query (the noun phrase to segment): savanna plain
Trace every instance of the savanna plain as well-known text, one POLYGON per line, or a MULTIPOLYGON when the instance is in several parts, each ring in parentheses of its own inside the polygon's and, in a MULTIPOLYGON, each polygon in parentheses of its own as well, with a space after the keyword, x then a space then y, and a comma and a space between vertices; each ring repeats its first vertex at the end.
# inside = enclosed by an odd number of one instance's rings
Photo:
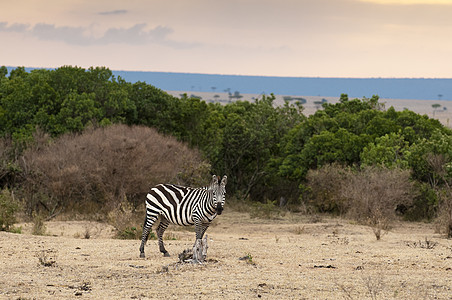
POLYGON ((106 224, 87 221, 51 221, 46 223, 47 232, 44 236, 31 235, 32 224, 16 224, 22 227, 22 234, 0 232, 0 299, 226 299, 452 299, 452 241, 435 232, 435 224, 425 223, 397 222, 378 242, 370 227, 356 224, 347 219, 287 212, 269 219, 251 218, 249 214, 232 209, 226 205, 225 211, 208 230, 208 250, 206 262, 202 264, 180 263, 178 256, 182 251, 193 246, 194 230, 170 226, 165 234, 165 244, 172 257, 165 257, 159 252, 156 240, 149 240, 146 249, 146 258, 139 259, 139 241, 113 239, 113 228, 106 224))

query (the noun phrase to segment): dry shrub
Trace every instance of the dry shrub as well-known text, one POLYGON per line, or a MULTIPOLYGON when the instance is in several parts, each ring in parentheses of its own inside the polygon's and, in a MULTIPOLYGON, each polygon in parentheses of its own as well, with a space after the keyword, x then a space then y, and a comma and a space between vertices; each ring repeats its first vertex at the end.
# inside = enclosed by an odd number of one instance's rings
POLYGON ((349 168, 344 168, 337 165, 329 165, 317 170, 308 172, 308 185, 311 192, 311 196, 310 201, 314 206, 323 211, 338 211, 359 222, 368 225, 372 227, 377 239, 381 238, 382 231, 389 229, 391 223, 396 217, 395 209, 397 205, 409 205, 414 197, 413 190, 413 186, 410 180, 410 173, 408 170, 383 168, 379 167, 367 167, 355 172, 349 168))
MULTIPOLYGON (((144 206, 140 206, 141 209, 137 209, 130 203, 125 199, 122 201, 111 210, 107 213, 107 222, 113 226, 116 230, 115 237, 121 239, 140 239, 142 232, 142 225, 145 214, 144 206)), ((152 239, 152 231, 150 237, 152 239)))
POLYGON ((347 182, 347 176, 350 174, 349 170, 337 164, 333 164, 329 165, 326 165, 320 169, 314 170, 310 170, 307 175, 307 177, 309 192, 308 204, 311 205, 321 212, 331 212, 342 213, 344 210, 344 200, 340 191, 344 183, 347 182))
POLYGON ((397 205, 410 205, 413 198, 413 186, 410 180, 410 173, 408 170, 383 168, 379 167, 367 167, 358 172, 350 172, 347 182, 343 184, 341 191, 344 198, 348 199, 346 205, 347 215, 360 222, 368 225, 373 228, 377 241, 381 238, 382 231, 390 229, 390 224, 396 217, 395 209, 397 205))
POLYGON ((32 234, 35 235, 46 235, 47 229, 45 222, 44 216, 36 213, 33 213, 33 220, 32 234))
POLYGON ((43 208, 50 214, 54 214, 62 209, 67 211, 74 209, 81 213, 92 213, 102 209, 101 214, 110 211, 116 207, 125 199, 135 206, 144 202, 144 197, 150 186, 160 183, 167 182, 182 184, 190 184, 203 178, 208 178, 208 164, 202 160, 200 154, 174 138, 159 134, 156 130, 146 127, 119 125, 115 125, 108 127, 88 130, 78 135, 70 134, 64 135, 42 149, 29 149, 24 153, 22 164, 26 174, 24 185, 24 191, 30 213, 39 208, 43 208))
POLYGON ((49 267, 55 267, 57 266, 56 261, 56 251, 51 249, 47 250, 43 250, 36 253, 36 257, 38 258, 39 262, 42 266, 49 267))

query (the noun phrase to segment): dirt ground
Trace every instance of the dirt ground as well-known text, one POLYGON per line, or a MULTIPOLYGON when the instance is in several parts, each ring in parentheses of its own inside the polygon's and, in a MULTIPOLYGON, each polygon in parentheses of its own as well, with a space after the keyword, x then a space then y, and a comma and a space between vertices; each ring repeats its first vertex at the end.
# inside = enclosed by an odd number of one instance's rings
POLYGON ((323 217, 313 222, 313 218, 291 214, 277 220, 250 219, 248 215, 227 210, 207 232, 209 245, 207 261, 204 265, 178 264, 178 254, 194 244, 194 232, 173 226, 168 229, 166 244, 171 257, 164 257, 159 254, 156 240, 150 240, 146 246, 146 259, 139 259, 139 240, 118 240, 112 238, 112 228, 107 225, 93 222, 47 222, 47 236, 35 236, 30 234, 30 224, 22 224, 23 234, 0 232, 0 299, 231 299, 452 299, 452 241, 436 233, 432 224, 416 223, 399 223, 378 242, 369 227, 353 224, 348 220, 323 217))

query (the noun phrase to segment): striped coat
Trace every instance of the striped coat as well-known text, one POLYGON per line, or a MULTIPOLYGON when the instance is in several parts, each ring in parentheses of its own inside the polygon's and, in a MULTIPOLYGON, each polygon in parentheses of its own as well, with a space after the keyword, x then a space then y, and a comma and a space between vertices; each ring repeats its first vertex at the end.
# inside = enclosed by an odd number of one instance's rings
POLYGON ((216 216, 221 214, 224 208, 227 178, 225 175, 219 183, 219 177, 214 175, 209 186, 201 188, 196 188, 186 187, 170 184, 160 184, 151 189, 146 198, 146 213, 140 249, 140 257, 145 257, 144 248, 152 226, 156 220, 160 217, 160 223, 157 229, 157 233, 160 251, 166 256, 170 256, 163 244, 163 234, 169 224, 184 226, 195 225, 196 239, 201 239, 212 221, 216 216))

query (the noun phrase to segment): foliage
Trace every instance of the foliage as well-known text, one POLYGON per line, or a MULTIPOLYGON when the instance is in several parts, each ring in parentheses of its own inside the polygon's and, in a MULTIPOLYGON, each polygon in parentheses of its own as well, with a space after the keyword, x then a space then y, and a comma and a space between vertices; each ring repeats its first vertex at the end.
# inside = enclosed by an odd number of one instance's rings
MULTIPOLYGON (((431 155, 439 155, 443 156, 446 162, 452 161, 452 136, 449 132, 445 132, 440 130, 435 130, 429 138, 422 138, 415 143, 409 148, 410 154, 409 159, 408 157, 409 166, 413 169, 415 178, 424 182, 429 182, 433 186, 437 186, 439 178, 438 175, 428 161, 428 157, 431 155)), ((445 170, 448 176, 452 176, 452 169, 448 166, 445 170)))
POLYGON ((436 193, 439 200, 439 220, 443 225, 445 229, 446 234, 448 238, 452 238, 452 175, 451 177, 452 169, 451 159, 443 154, 433 154, 429 153, 426 157, 426 159, 433 172, 433 178, 437 179, 439 184, 435 184, 434 189, 436 193))
POLYGON ((278 207, 275 202, 274 202, 267 200, 265 203, 255 202, 252 203, 249 212, 250 217, 252 218, 273 219, 279 217, 281 211, 278 208, 278 207))
POLYGON ((118 231, 116 236, 117 236, 118 239, 138 239, 140 238, 140 234, 136 227, 132 227, 127 227, 122 231, 118 231))
POLYGON ((296 180, 303 180, 310 169, 315 169, 334 162, 350 166, 357 165, 383 165, 389 167, 399 166, 404 168, 411 167, 409 148, 420 141, 427 140, 436 134, 452 135, 450 131, 442 126, 438 121, 427 118, 408 111, 396 112, 393 108, 383 111, 377 97, 350 100, 343 94, 338 104, 323 104, 324 110, 317 112, 290 130, 281 143, 282 153, 280 160, 279 174, 296 180))
MULTIPOLYGON (((142 94, 132 93, 140 87, 140 83, 134 85, 113 76, 111 71, 103 67, 85 69, 77 67, 64 66, 54 70, 37 69, 28 73, 21 67, 12 71, 9 77, 4 77, 0 82, 0 136, 9 135, 19 139, 25 139, 30 136, 37 126, 54 136, 69 132, 80 132, 87 127, 98 124, 106 125, 119 122, 131 124, 137 122, 138 112, 146 111, 143 106, 147 105, 146 98, 136 99, 142 94)), ((152 94, 154 98, 168 99, 170 96, 154 88, 152 94)), ((150 116, 141 116, 145 119, 150 116)))
POLYGON ((380 137, 376 138, 374 142, 369 143, 362 151, 360 157, 363 165, 372 166, 374 165, 391 168, 398 167, 406 169, 409 167, 406 158, 408 155, 408 143, 399 131, 398 133, 392 132, 380 137))
POLYGON ((16 150, 16 148, 13 143, 11 139, 5 137, 0 139, 0 187, 13 187, 17 181, 18 177, 20 177, 21 170, 18 164, 18 156, 16 150))
POLYGON ((413 199, 412 207, 404 207, 405 211, 405 218, 408 220, 423 220, 430 221, 436 217, 438 209, 438 197, 436 192, 434 188, 433 189, 429 183, 415 181, 415 189, 417 193, 413 199))
MULTIPOLYGON (((231 179, 231 190, 241 192, 243 198, 250 196, 254 199, 263 199, 277 193, 272 189, 279 187, 273 183, 278 181, 275 161, 280 155, 279 143, 291 127, 293 127, 303 119, 300 106, 287 104, 282 107, 274 107, 273 102, 276 97, 272 96, 264 96, 253 103, 244 101, 238 101, 224 107, 218 106, 211 106, 219 112, 214 115, 217 119, 218 128, 213 129, 218 133, 213 135, 214 141, 205 148, 202 143, 200 147, 207 155, 212 164, 214 173, 226 173, 231 179)), ((210 118, 209 122, 214 121, 210 118)))
POLYGON ((3 189, 0 193, 0 230, 9 231, 18 231, 13 226, 16 221, 16 215, 19 209, 19 204, 11 192, 7 189, 3 189))

